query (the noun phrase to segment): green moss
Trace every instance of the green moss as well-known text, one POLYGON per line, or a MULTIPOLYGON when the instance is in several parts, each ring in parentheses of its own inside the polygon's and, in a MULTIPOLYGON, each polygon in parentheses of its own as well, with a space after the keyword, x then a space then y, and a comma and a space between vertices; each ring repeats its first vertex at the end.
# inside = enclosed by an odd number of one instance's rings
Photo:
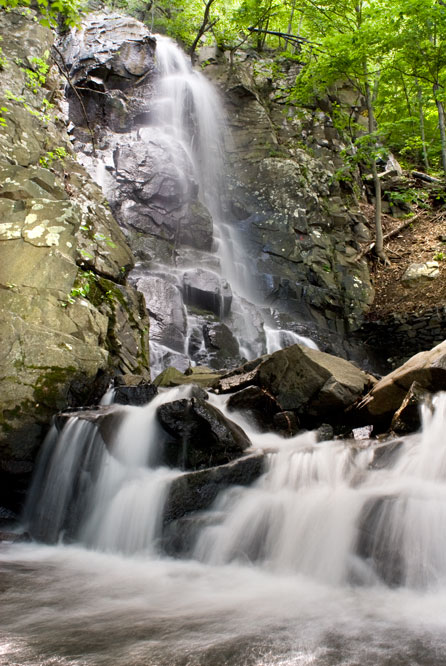
POLYGON ((68 366, 63 368, 57 367, 53 367, 42 369, 43 374, 38 380, 34 388, 34 392, 36 403, 65 408, 66 396, 69 385, 76 376, 77 368, 73 366, 68 366))

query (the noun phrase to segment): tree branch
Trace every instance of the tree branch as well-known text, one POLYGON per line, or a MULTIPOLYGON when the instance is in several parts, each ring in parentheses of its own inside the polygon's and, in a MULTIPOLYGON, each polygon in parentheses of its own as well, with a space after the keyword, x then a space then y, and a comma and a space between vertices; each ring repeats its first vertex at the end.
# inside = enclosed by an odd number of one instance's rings
MULTIPOLYGON (((418 219, 419 219, 422 214, 423 213, 419 213, 413 217, 407 219, 400 225, 388 233, 383 236, 383 242, 397 235, 401 231, 409 226, 418 219)), ((358 261, 371 252, 375 247, 376 243, 373 242, 358 254, 357 259, 358 261)))
POLYGON ((90 124, 84 103, 81 96, 73 83, 69 74, 67 66, 64 60, 63 55, 56 45, 53 44, 53 48, 61 60, 63 67, 63 69, 57 59, 53 58, 53 59, 61 74, 67 81, 70 87, 79 101, 84 118, 91 137, 93 155, 96 156, 96 152, 95 137, 94 132, 90 124))

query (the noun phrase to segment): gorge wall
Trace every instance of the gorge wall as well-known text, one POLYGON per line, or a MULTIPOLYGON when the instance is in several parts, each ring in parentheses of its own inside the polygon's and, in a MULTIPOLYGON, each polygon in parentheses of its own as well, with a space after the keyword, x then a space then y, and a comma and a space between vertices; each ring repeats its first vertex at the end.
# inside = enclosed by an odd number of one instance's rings
POLYGON ((2 350, 0 357, 0 485, 2 495, 29 473, 36 452, 53 414, 66 406, 97 402, 112 374, 137 374, 144 378, 149 376, 148 347, 149 322, 143 296, 126 283, 126 275, 134 263, 132 253, 100 190, 76 160, 67 132, 62 93, 64 83, 55 66, 51 66, 50 50, 55 35, 38 23, 31 12, 13 10, 0 13, 2 44, 8 60, 0 72, 4 121, 0 134, 0 307, 2 350), (47 62, 50 69, 37 85, 32 75, 45 70, 47 62))

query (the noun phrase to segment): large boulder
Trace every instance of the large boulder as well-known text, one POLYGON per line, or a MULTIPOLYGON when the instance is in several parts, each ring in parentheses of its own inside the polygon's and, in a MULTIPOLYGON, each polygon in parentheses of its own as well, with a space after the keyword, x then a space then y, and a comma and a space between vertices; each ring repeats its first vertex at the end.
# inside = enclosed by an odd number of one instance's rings
POLYGON ((216 273, 200 268, 186 270, 183 276, 183 295, 184 301, 187 305, 191 305, 202 310, 209 311, 221 318, 225 317, 230 311, 232 299, 232 291, 230 285, 216 273))
MULTIPOLYGON (((292 411, 296 413, 304 425, 314 425, 329 421, 336 423, 342 421, 344 410, 355 402, 368 388, 373 379, 348 361, 301 345, 295 345, 247 363, 222 377, 215 385, 215 391, 228 394, 254 385, 267 392, 277 404, 277 412, 292 411)), ((258 393, 259 399, 256 411, 264 411, 264 393, 258 393)), ((251 410, 255 407, 251 399, 251 410)))
POLYGON ((394 414, 401 406, 412 384, 416 382, 419 388, 432 392, 446 390, 446 340, 432 349, 428 351, 418 353, 401 366, 381 379, 365 397, 354 411, 355 418, 363 423, 374 424, 377 428, 384 429, 388 427, 394 414))
POLYGON ((203 325, 203 337, 206 350, 206 361, 212 367, 217 369, 234 367, 239 364, 242 360, 238 341, 229 327, 224 322, 215 322, 211 323, 207 323, 203 325))
POLYGON ((226 463, 240 456, 251 444, 250 440, 239 426, 226 417, 215 407, 199 397, 193 397, 189 399, 182 399, 160 405, 157 410, 157 416, 160 423, 172 439, 165 444, 164 460, 167 464, 184 469, 197 469, 209 467, 226 463))
POLYGON ((263 452, 257 452, 242 457, 220 466, 183 474, 172 481, 163 514, 165 524, 180 518, 189 513, 203 510, 209 507, 215 499, 220 491, 231 485, 249 485, 263 473, 265 465, 265 456, 263 452))

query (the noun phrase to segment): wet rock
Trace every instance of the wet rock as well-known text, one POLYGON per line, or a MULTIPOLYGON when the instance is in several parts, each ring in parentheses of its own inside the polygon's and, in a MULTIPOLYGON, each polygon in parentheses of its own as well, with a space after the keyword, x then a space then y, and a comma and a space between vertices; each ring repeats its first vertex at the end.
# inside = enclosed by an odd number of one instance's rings
POLYGON ((136 280, 137 289, 144 295, 151 321, 151 340, 180 352, 184 352, 185 339, 187 328, 186 314, 179 288, 162 277, 150 275, 136 280))
MULTIPOLYGON (((113 130, 121 131, 129 126, 132 119, 147 109, 147 103, 142 97, 137 105, 135 100, 129 105, 125 94, 126 90, 150 76, 154 69, 155 40, 145 25, 130 17, 112 13, 107 15, 91 14, 84 20, 81 30, 71 32, 65 39, 62 46, 65 62, 69 69, 71 81, 77 86, 84 99, 84 105, 92 125, 98 117, 105 120, 113 130)), ((85 122, 82 109, 77 96, 69 93, 71 115, 80 126, 85 122)))
POLYGON ((190 202, 187 212, 186 219, 181 222, 179 230, 178 242, 187 246, 190 246, 199 250, 209 251, 212 249, 213 237, 213 225, 212 218, 206 207, 198 201, 190 202))
POLYGON ((342 420, 344 410, 362 395, 372 381, 371 377, 347 361, 300 345, 295 345, 247 363, 222 377, 214 387, 217 392, 232 392, 253 385, 266 390, 280 406, 280 411, 295 411, 303 423, 315 425, 328 420, 333 424, 342 420))
POLYGON ((289 411, 282 411, 275 414, 273 418, 273 429, 284 437, 293 437, 298 433, 299 429, 299 420, 296 414, 292 411, 288 410, 289 411))
POLYGON ((115 169, 116 189, 113 195, 114 204, 113 208, 120 223, 124 226, 147 234, 151 234, 176 243, 179 233, 184 233, 192 215, 195 226, 201 221, 206 237, 209 232, 209 217, 205 215, 205 210, 197 204, 198 187, 189 157, 180 143, 174 144, 174 138, 164 139, 156 128, 145 128, 136 133, 129 133, 125 143, 117 146, 113 155, 115 169))
POLYGON ((414 380, 422 388, 431 392, 446 390, 446 340, 432 349, 428 351, 418 353, 401 366, 378 381, 372 389, 359 404, 355 409, 353 416, 364 423, 373 424, 377 427, 384 430, 390 425, 393 415, 401 406, 414 380))
POLYGON ((197 268, 185 272, 183 276, 183 294, 184 302, 188 305, 194 306, 202 310, 206 310, 213 313, 222 318, 228 314, 230 310, 232 299, 232 293, 230 285, 217 274, 207 270, 197 268))
POLYGON ((204 510, 210 506, 220 491, 231 485, 248 485, 255 481, 264 471, 264 453, 256 453, 238 459, 220 466, 184 474, 172 482, 164 510, 164 522, 168 523, 191 513, 204 510))
POLYGON ((229 367, 233 367, 241 362, 240 349, 236 338, 228 326, 222 322, 208 323, 203 325, 203 336, 205 345, 207 352, 207 361, 211 367, 218 369, 229 367))
POLYGON ((373 458, 369 466, 373 469, 382 469, 387 468, 393 464, 403 443, 403 440, 391 440, 391 441, 382 443, 376 446, 373 451, 373 458))
POLYGON ((393 519, 398 508, 398 504, 405 501, 396 497, 380 497, 382 498, 371 499, 366 503, 359 518, 359 530, 356 553, 370 564, 377 576, 387 584, 392 587, 404 584, 405 576, 405 567, 402 553, 403 549, 402 532, 395 524, 393 519))
POLYGON ((249 439, 240 427, 228 419, 214 406, 199 398, 183 399, 161 405, 157 411, 157 417, 164 429, 173 439, 166 443, 164 456, 166 463, 173 467, 179 467, 183 469, 197 469, 226 463, 240 456, 251 444, 249 439))
MULTIPOLYGON (((30 542, 32 537, 27 533, 18 533, 14 532, 0 531, 0 542, 7 543, 23 543, 30 542)), ((1 520, 1 514, 0 516, 0 522, 1 520)))
POLYGON ((334 438, 334 431, 333 427, 329 424, 324 423, 320 425, 316 432, 317 442, 329 441, 334 438))
POLYGON ((401 405, 393 416, 390 427, 393 431, 401 434, 415 432, 421 428, 421 407, 423 403, 430 403, 432 400, 432 394, 416 382, 413 382, 408 391, 401 405))
POLYGON ((133 386, 117 386, 114 391, 114 403, 128 405, 141 406, 147 404, 157 395, 158 391, 157 387, 153 384, 149 383, 143 383, 133 386))
MULTIPOLYGON (((271 394, 267 391, 257 386, 249 386, 229 396, 227 403, 228 410, 233 411, 242 411, 244 417, 251 421, 257 427, 264 431, 271 429, 276 429, 273 426, 274 416, 280 411, 280 406, 271 394)), ((282 426, 277 424, 279 428, 282 426)))
POLYGON ((156 386, 163 387, 170 387, 179 386, 185 384, 196 384, 205 388, 213 386, 216 381, 221 377, 222 373, 218 373, 213 369, 201 366, 197 366, 192 368, 188 368, 184 373, 174 367, 169 367, 167 368, 155 378, 154 383, 156 386))

